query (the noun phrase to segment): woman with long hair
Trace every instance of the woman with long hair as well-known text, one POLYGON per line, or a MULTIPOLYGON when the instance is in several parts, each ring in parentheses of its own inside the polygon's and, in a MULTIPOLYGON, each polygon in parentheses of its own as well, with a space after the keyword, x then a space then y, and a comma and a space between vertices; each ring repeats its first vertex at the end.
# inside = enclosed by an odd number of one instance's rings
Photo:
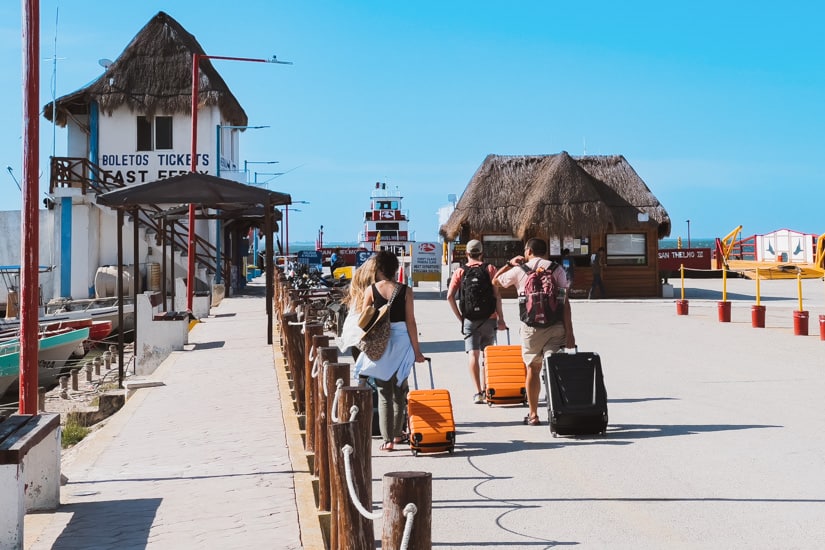
POLYGON ((361 310, 371 305, 377 308, 389 302, 395 292, 396 296, 389 310, 390 332, 388 345, 383 355, 378 360, 371 360, 363 353, 359 355, 355 365, 356 376, 369 376, 374 378, 378 389, 379 425, 383 442, 380 449, 386 451, 394 450, 394 444, 401 442, 405 419, 407 395, 409 388, 407 380, 414 362, 422 362, 426 361, 420 350, 414 311, 413 290, 406 285, 395 281, 399 265, 398 257, 388 251, 381 251, 375 254, 375 277, 376 281, 364 295, 361 310))
POLYGON ((348 308, 338 345, 341 354, 350 348, 353 359, 358 359, 360 351, 356 346, 364 333, 358 325, 365 291, 375 282, 376 273, 374 256, 371 257, 355 270, 347 293, 341 302, 348 308))

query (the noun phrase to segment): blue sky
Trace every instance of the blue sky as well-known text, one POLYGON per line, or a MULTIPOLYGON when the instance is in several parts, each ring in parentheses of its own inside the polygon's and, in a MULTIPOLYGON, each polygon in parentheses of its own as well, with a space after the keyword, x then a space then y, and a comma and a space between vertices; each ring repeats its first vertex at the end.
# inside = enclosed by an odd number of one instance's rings
MULTIPOLYGON (((437 211, 451 194, 460 195, 487 154, 622 154, 668 210, 674 225, 671 237, 686 236, 689 218, 693 238, 722 236, 741 223, 744 236, 784 228, 820 234, 825 228, 820 212, 825 201, 825 42, 821 39, 825 9, 817 2, 552 2, 419 1, 407 2, 246 0, 231 4, 208 1, 118 2, 42 0, 41 7, 41 105, 50 101, 57 13, 57 96, 81 88, 100 74, 99 58, 116 59, 131 39, 158 11, 166 11, 198 39, 208 55, 278 58, 295 62, 292 66, 215 61, 215 65, 248 113, 250 125, 270 125, 268 129, 246 131, 240 158, 254 162, 278 160, 277 171, 287 172, 269 185, 305 202, 290 217, 290 241, 312 241, 323 224, 327 241, 354 241, 374 181, 401 188, 417 241, 437 239, 437 211)), ((0 69, 9 81, 0 90, 0 121, 7 130, 0 135, 0 210, 20 209, 20 194, 6 166, 20 179, 22 162, 21 2, 0 3, 0 69)), ((48 187, 48 158, 52 153, 53 129, 41 118, 41 190, 48 187)), ((65 133, 56 133, 56 155, 65 155, 65 133)))

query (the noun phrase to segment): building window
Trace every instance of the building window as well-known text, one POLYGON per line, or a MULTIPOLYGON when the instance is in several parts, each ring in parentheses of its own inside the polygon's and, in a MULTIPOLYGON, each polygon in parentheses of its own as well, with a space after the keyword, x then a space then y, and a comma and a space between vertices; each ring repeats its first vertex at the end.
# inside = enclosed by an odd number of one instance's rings
POLYGON ((172 116, 159 116, 155 118, 155 148, 158 150, 169 150, 173 149, 172 128, 172 116))
POLYGON ((606 237, 606 261, 608 265, 613 265, 636 266, 647 265, 647 257, 646 234, 608 234, 606 237))
POLYGON ((152 128, 150 118, 143 116, 137 116, 137 151, 149 151, 153 150, 152 141, 152 128))
MULTIPOLYGON (((507 235, 485 235, 482 240, 483 242, 483 255, 484 261, 493 265, 500 267, 507 263, 510 259, 517 255, 522 255, 524 251, 524 242, 507 235)), ((462 258, 455 260, 463 262, 466 258, 462 258)))
POLYGON ((148 117, 146 116, 137 116, 137 151, 168 150, 173 149, 172 128, 172 116, 166 116, 148 117))

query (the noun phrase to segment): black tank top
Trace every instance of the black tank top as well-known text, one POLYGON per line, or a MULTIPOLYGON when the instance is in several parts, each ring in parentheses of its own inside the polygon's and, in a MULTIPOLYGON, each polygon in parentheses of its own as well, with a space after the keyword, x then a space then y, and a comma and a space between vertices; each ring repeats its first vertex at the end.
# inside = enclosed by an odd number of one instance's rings
MULTIPOLYGON (((400 287, 390 309, 390 322, 402 322, 406 320, 406 285, 397 283, 400 287)), ((373 283, 372 288, 374 307, 378 308, 389 302, 379 292, 375 284, 373 283)))

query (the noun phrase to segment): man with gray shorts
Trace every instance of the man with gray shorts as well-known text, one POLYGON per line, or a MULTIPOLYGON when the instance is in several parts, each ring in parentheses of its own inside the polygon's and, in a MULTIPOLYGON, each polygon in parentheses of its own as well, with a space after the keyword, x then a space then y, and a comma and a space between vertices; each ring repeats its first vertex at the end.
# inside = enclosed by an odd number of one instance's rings
POLYGON ((485 347, 495 342, 496 330, 507 330, 503 316, 501 299, 497 288, 491 284, 497 268, 486 263, 486 267, 490 282, 490 299, 495 301, 495 311, 489 317, 475 320, 468 319, 462 314, 456 299, 459 290, 466 270, 476 266, 485 265, 482 260, 483 247, 480 241, 473 239, 468 242, 466 246, 467 264, 455 271, 451 279, 447 295, 447 300, 454 314, 462 324, 462 334, 464 335, 465 351, 468 357, 469 369, 475 389, 473 400, 476 404, 484 404, 484 392, 480 377, 480 356, 485 347))

